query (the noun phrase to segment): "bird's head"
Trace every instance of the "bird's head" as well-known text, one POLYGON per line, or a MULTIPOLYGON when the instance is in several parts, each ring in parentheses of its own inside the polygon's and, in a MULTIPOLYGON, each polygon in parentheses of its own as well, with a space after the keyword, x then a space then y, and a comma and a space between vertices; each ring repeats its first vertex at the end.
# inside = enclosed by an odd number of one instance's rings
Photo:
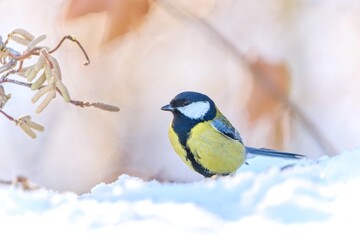
POLYGON ((190 120, 195 121, 205 121, 213 119, 216 115, 216 108, 214 102, 207 96, 203 94, 196 92, 187 91, 179 94, 174 97, 169 104, 162 107, 161 110, 173 112, 175 118, 178 117, 184 117, 190 120))

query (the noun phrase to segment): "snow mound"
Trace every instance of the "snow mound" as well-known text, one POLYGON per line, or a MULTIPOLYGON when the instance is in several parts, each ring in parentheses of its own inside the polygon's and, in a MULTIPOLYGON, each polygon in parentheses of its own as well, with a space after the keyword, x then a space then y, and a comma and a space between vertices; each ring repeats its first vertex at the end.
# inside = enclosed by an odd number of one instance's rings
POLYGON ((360 148, 332 158, 323 158, 316 161, 309 160, 297 161, 290 167, 282 169, 267 158, 255 158, 250 161, 250 165, 242 167, 236 175, 192 183, 163 183, 155 181, 146 181, 123 174, 115 183, 97 185, 89 193, 78 196, 72 193, 59 193, 44 189, 24 191, 15 187, 1 186, 0 191, 0 217, 1 235, 13 239, 33 237, 40 239, 63 239, 67 237, 86 239, 139 239, 139 237, 148 237, 180 239, 185 237, 215 239, 222 237, 254 239, 274 237, 278 239, 335 238, 358 239, 360 235, 357 228, 360 211, 359 205, 360 197, 358 190, 360 186, 360 148), (273 166, 268 168, 266 164, 273 166))

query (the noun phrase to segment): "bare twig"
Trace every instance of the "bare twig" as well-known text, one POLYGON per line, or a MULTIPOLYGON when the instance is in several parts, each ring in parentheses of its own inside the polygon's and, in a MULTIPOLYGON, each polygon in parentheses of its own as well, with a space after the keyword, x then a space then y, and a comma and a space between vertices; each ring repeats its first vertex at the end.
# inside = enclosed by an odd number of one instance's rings
MULTIPOLYGON (((50 50, 48 51, 50 55, 51 54, 58 50, 65 40, 70 40, 76 43, 80 48, 84 55, 86 60, 83 64, 85 66, 89 65, 90 63, 90 59, 87 53, 81 44, 75 37, 71 35, 66 35, 68 36, 64 36, 57 45, 57 46, 50 50)), ((19 60, 18 61, 27 59, 28 58, 33 55, 38 55, 40 54, 40 50, 45 49, 42 47, 34 47, 27 51, 23 54, 21 55, 15 53, 17 52, 10 52, 9 51, 8 56, 15 60, 19 60)))
POLYGON ((0 108, 0 113, 4 115, 5 117, 11 121, 15 122, 17 125, 18 122, 15 118, 9 115, 2 110, 0 108))
POLYGON ((3 83, 10 83, 18 85, 27 87, 31 88, 31 85, 33 84, 29 83, 28 83, 12 79, 6 78, 2 79, 0 79, 0 84, 3 83))
POLYGON ((10 83, 26 87, 36 92, 32 98, 32 102, 35 103, 42 98, 41 102, 34 111, 39 114, 43 111, 56 96, 57 92, 67 102, 80 107, 93 107, 107 111, 117 112, 119 108, 108 104, 100 103, 92 103, 72 100, 68 90, 62 80, 62 75, 60 66, 56 58, 50 55, 59 49, 65 40, 70 40, 76 43, 80 48, 86 59, 84 65, 88 65, 90 62, 89 58, 85 50, 78 40, 73 36, 69 35, 62 38, 55 48, 51 49, 44 46, 36 46, 46 38, 46 35, 35 36, 23 29, 14 29, 8 36, 4 43, 1 36, 0 37, 0 71, 0 105, 0 113, 8 119, 13 122, 29 136, 36 139, 36 131, 44 131, 44 127, 37 123, 31 120, 31 115, 25 115, 17 119, 6 113, 3 109, 10 98, 12 94, 6 94, 3 84, 10 83), (21 53, 7 46, 10 40, 26 47, 25 51, 21 53), (35 64, 27 65, 23 66, 26 61, 33 56, 37 56, 35 64), (27 79, 27 82, 7 78, 11 75, 19 76, 27 79))
POLYGON ((105 111, 115 112, 119 112, 121 110, 118 107, 111 105, 103 103, 97 102, 93 103, 80 101, 75 100, 71 100, 70 103, 76 106, 84 108, 87 107, 93 107, 104 110, 105 111))
POLYGON ((35 190, 39 188, 39 187, 29 182, 28 178, 21 176, 17 176, 15 179, 11 180, 4 180, 0 179, 0 184, 2 185, 19 186, 24 190, 35 190))
POLYGON ((82 64, 85 66, 89 65, 90 63, 90 58, 89 58, 87 53, 81 44, 75 37, 71 35, 67 35, 62 38, 56 47, 49 51, 50 54, 56 51, 62 44, 66 39, 70 40, 74 42, 79 46, 83 53, 86 59, 86 61, 82 64))

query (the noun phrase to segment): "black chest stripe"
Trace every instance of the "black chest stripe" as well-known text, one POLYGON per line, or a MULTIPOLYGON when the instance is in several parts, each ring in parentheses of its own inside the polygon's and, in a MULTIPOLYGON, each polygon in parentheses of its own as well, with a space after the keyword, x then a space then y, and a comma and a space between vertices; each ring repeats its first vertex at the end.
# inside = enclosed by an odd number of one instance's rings
POLYGON ((195 158, 193 154, 187 146, 187 141, 189 137, 192 128, 197 124, 201 122, 206 121, 210 119, 214 117, 216 113, 215 111, 215 107, 213 107, 214 110, 208 113, 207 116, 209 119, 197 120, 190 119, 183 115, 178 112, 174 112, 174 120, 173 118, 172 126, 179 139, 180 143, 185 150, 186 152, 186 157, 190 162, 194 170, 202 175, 206 177, 210 177, 216 174, 203 167, 195 158))
POLYGON ((199 162, 195 160, 194 156, 188 147, 185 147, 186 152, 187 156, 186 157, 190 162, 195 171, 199 173, 205 177, 211 177, 216 174, 213 173, 199 164, 199 162))
POLYGON ((190 134, 191 129, 198 123, 194 121, 187 121, 187 124, 177 124, 179 119, 174 119, 172 126, 179 139, 179 141, 183 148, 185 149, 186 153, 186 157, 190 162, 194 170, 202 175, 206 177, 210 177, 214 175, 216 175, 207 169, 202 166, 199 162, 195 160, 195 158, 193 154, 187 146, 187 141, 190 134))

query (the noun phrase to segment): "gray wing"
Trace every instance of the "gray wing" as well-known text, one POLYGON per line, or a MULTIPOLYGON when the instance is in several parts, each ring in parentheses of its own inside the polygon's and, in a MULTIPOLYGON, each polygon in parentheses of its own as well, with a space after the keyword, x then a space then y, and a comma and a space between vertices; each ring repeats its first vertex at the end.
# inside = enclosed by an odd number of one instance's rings
POLYGON ((271 149, 264 148, 260 148, 246 147, 247 152, 248 156, 250 153, 250 157, 253 156, 259 155, 271 157, 285 158, 290 159, 302 159, 307 157, 304 155, 299 154, 295 153, 284 152, 271 149))
POLYGON ((230 138, 241 142, 243 144, 242 139, 239 133, 238 132, 227 119, 223 116, 219 117, 217 117, 211 121, 212 125, 212 126, 221 133, 230 138))

